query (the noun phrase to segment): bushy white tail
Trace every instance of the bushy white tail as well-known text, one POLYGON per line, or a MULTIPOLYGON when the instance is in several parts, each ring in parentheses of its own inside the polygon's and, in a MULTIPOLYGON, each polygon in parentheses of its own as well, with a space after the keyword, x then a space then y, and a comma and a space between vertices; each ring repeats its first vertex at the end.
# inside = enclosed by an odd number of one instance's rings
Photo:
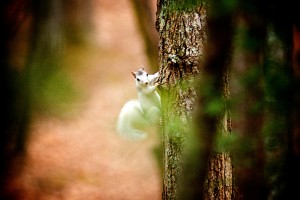
POLYGON ((142 131, 145 127, 147 124, 143 116, 143 112, 142 112, 140 104, 138 100, 131 100, 126 103, 123 107, 119 115, 117 125, 117 130, 120 135, 121 136, 127 139, 134 140, 146 139, 146 133, 142 131))

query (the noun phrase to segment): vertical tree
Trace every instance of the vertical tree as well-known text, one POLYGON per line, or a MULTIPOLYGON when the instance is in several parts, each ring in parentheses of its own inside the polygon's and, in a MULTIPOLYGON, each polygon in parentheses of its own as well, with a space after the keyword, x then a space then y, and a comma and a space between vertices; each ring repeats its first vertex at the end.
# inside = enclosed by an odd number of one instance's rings
POLYGON ((210 23, 213 34, 210 39, 211 45, 205 50, 209 52, 206 59, 207 63, 203 64, 203 59, 206 36, 206 5, 200 1, 159 1, 158 6, 158 16, 157 27, 160 35, 159 52, 160 82, 162 95, 163 115, 163 122, 162 129, 164 154, 163 199, 185 198, 190 199, 204 197, 208 198, 230 199, 233 194, 232 164, 229 153, 213 152, 213 139, 217 132, 228 134, 230 130, 230 118, 227 109, 227 100, 229 95, 228 76, 228 55, 219 53, 226 51, 230 54, 231 40, 231 29, 230 16, 221 15, 227 18, 221 22, 216 20, 210 23), (196 109, 196 100, 199 94, 196 90, 203 91, 201 102, 198 104, 205 114, 201 113, 197 121, 202 132, 195 140, 201 139, 202 148, 196 147, 201 144, 192 144, 193 140, 188 140, 191 131, 192 117, 196 109), (205 66, 204 73, 201 78, 205 80, 203 85, 196 89, 195 82, 203 65, 205 66), (206 106, 212 108, 211 102, 216 103, 215 98, 219 107, 217 113, 211 113, 211 109, 207 111, 206 106), (221 31, 227 33, 217 35, 221 31))
POLYGON ((231 133, 231 119, 229 107, 229 97, 230 93, 229 80, 229 75, 230 61, 232 50, 232 38, 233 34, 232 13, 230 8, 228 8, 225 1, 221 1, 217 3, 209 1, 208 18, 207 22, 208 26, 208 38, 205 50, 205 58, 203 64, 203 71, 199 88, 199 103, 200 107, 196 117, 198 124, 200 139, 204 148, 200 148, 199 154, 202 158, 202 165, 199 169, 200 189, 198 196, 208 199, 233 199, 235 195, 234 188, 232 159, 230 153, 222 143, 227 140, 231 133), (208 169, 205 168, 208 164, 208 169), (205 181, 203 182, 204 177, 205 181))
POLYGON ((198 94, 197 103, 198 109, 195 116, 196 128, 195 132, 196 136, 194 140, 199 142, 192 148, 191 155, 189 160, 193 160, 190 165, 187 165, 187 171, 194 176, 187 180, 190 184, 189 186, 190 190, 182 193, 184 196, 181 198, 196 199, 231 199, 235 198, 235 190, 233 178, 233 170, 231 154, 225 144, 229 141, 231 133, 231 118, 229 108, 229 68, 232 49, 232 40, 233 30, 231 9, 227 7, 226 2, 220 2, 216 3, 209 1, 207 17, 207 32, 208 36, 204 51, 204 58, 200 64, 202 70, 199 83, 197 88, 198 94))
POLYGON ((188 1, 160 0, 157 5, 157 28, 159 35, 159 68, 160 76, 159 81, 162 100, 163 114, 162 132, 163 142, 163 167, 163 199, 176 199, 178 194, 179 186, 179 181, 182 171, 182 155, 185 144, 184 144, 191 120, 192 114, 195 107, 196 91, 194 83, 194 79, 199 73, 199 59, 203 54, 204 44, 206 37, 206 9, 202 2, 195 1, 190 4, 188 1))
POLYGON ((300 177, 299 169, 300 165, 299 120, 300 112, 299 107, 300 103, 299 92, 299 54, 297 37, 299 39, 299 15, 296 9, 295 2, 289 1, 283 4, 279 1, 274 1, 268 5, 269 7, 269 26, 267 30, 268 38, 267 43, 264 72, 265 72, 265 80, 266 88, 265 92, 266 98, 266 133, 265 144, 266 142, 266 166, 268 186, 268 194, 270 199, 293 199, 298 192, 298 184, 294 184, 300 177), (282 11, 286 11, 286 15, 279 17, 277 13, 282 11))
MULTIPOLYGON (((17 175, 23 163, 23 157, 25 150, 26 129, 27 125, 28 115, 26 102, 24 96, 26 92, 26 87, 19 87, 22 80, 20 71, 22 70, 24 60, 24 55, 18 51, 18 45, 14 46, 17 39, 21 32, 24 33, 24 28, 26 28, 29 10, 26 0, 19 1, 13 0, 15 1, 1 1, 0 6, 0 25, 1 29, 0 38, 0 73, 1 89, 0 111, 1 115, 0 128, 0 179, 0 199, 18 199, 17 194, 12 194, 6 191, 9 185, 9 181, 12 177, 17 175), (14 58, 19 57, 21 62, 15 62, 14 58)), ((25 42, 24 47, 28 44, 25 42)))
POLYGON ((263 81, 264 51, 266 35, 266 4, 258 1, 241 1, 232 12, 237 12, 235 20, 237 37, 235 44, 235 61, 232 66, 234 78, 238 83, 233 90, 233 119, 235 126, 234 131, 239 137, 239 147, 234 153, 237 160, 236 167, 238 185, 244 199, 256 199, 261 198, 265 200, 266 196, 265 179, 263 170, 265 165, 263 133, 264 106, 263 89, 263 81))

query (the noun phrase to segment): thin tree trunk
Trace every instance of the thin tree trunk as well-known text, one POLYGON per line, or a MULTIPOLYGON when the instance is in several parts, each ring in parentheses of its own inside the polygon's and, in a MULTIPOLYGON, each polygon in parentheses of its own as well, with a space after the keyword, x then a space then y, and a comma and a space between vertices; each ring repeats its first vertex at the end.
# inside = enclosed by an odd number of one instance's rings
POLYGON ((238 80, 238 86, 234 89, 235 94, 232 95, 235 102, 233 106, 235 127, 235 131, 239 134, 239 147, 236 151, 237 164, 235 168, 237 175, 237 182, 244 199, 266 199, 266 186, 264 174, 264 168, 265 162, 263 134, 264 112, 263 76, 264 52, 266 37, 266 20, 265 13, 266 9, 265 5, 258 2, 253 2, 251 8, 245 6, 241 4, 240 11, 237 20, 237 26, 241 27, 237 34, 241 41, 241 45, 236 47, 236 57, 239 59, 233 64, 234 68, 234 75, 238 80), (252 14, 254 8, 256 13, 252 14), (251 45, 246 45, 251 43, 251 45))
MULTIPOLYGON (((0 38, 0 88, 1 95, 0 106, 1 119, 0 124, 0 199, 20 199, 19 195, 9 191, 10 182, 12 178, 18 176, 22 169, 24 162, 24 156, 26 149, 27 128, 28 112, 25 95, 26 95, 26 86, 19 87, 19 83, 21 82, 21 72, 24 66, 25 58, 24 52, 20 52, 16 43, 17 38, 22 34, 26 36, 26 26, 29 16, 29 8, 27 0, 23 0, 21 1, 1 1, 0 6, 1 17, 0 18, 0 25, 1 29, 0 38)), ((26 47, 28 44, 25 42, 22 44, 26 47)))
MULTIPOLYGON (((234 188, 233 169, 231 154, 226 148, 214 147, 210 156, 208 163, 207 175, 204 186, 204 199, 214 199, 227 200, 234 199, 234 196, 236 196, 234 188)), ((218 120, 218 124, 219 124, 216 138, 226 138, 230 137, 232 128, 230 112, 228 103, 229 101, 229 73, 228 64, 226 61, 223 66, 225 69, 223 73, 222 86, 223 106, 221 114, 218 120)), ((227 46, 228 50, 230 49, 230 46, 227 46)))
POLYGON ((204 148, 200 149, 203 166, 200 167, 199 177, 203 180, 205 177, 205 182, 200 182, 201 191, 199 197, 206 199, 233 199, 235 195, 234 189, 233 168, 231 155, 227 149, 216 146, 217 140, 221 138, 226 139, 231 133, 231 119, 229 107, 229 65, 231 56, 233 35, 232 17, 232 13, 222 11, 223 7, 221 3, 216 3, 212 2, 209 6, 208 19, 208 38, 207 47, 205 50, 205 61, 203 67, 202 79, 199 90, 200 90, 199 104, 202 109, 198 111, 197 120, 200 130, 199 135, 204 144, 204 148), (209 89, 205 92, 201 92, 201 88, 205 88, 209 84, 209 89), (212 102, 217 109, 213 110, 205 109, 212 106, 212 102), (206 168, 208 161, 208 170, 206 168))

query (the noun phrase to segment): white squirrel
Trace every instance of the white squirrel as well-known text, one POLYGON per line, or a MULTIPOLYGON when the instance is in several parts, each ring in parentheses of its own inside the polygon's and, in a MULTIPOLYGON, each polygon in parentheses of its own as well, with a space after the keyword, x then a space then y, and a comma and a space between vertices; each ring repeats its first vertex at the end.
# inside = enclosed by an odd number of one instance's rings
POLYGON ((131 100, 126 103, 122 108, 118 117, 117 126, 117 130, 120 135, 128 139, 137 140, 146 138, 147 134, 144 130, 149 126, 153 126, 158 124, 160 117, 160 109, 161 105, 160 101, 160 97, 156 90, 157 86, 155 81, 159 75, 158 72, 152 75, 147 73, 143 67, 135 72, 131 71, 131 73, 135 79, 135 83, 138 95, 138 99, 131 100))

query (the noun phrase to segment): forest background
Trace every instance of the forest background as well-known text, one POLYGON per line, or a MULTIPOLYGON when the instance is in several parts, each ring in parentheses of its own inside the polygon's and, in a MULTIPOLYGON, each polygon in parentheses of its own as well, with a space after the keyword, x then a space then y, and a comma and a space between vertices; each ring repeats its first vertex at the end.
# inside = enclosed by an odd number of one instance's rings
MULTIPOLYGON (((84 1, 73 0, 61 1, 39 1, 16 0, 1 2, 2 26, 6 26, 6 32, 1 32, 2 52, 1 62, 13 68, 12 74, 1 71, 2 83, 8 86, 6 80, 18 91, 26 91, 27 83, 22 83, 15 85, 14 80, 7 79, 23 72, 32 60, 45 66, 26 73, 35 73, 33 77, 34 93, 31 99, 30 123, 19 133, 27 136, 6 135, 1 131, 2 152, 1 163, 3 174, 2 185, 2 199, 68 199, 72 200, 81 199, 126 199, 130 200, 153 199, 161 199, 161 181, 159 168, 152 152, 153 147, 157 145, 157 140, 153 138, 140 143, 128 141, 122 138, 116 133, 115 124, 119 112, 126 101, 133 98, 137 95, 131 70, 136 70, 143 66, 150 72, 155 72, 148 60, 143 39, 138 24, 133 3, 127 0, 113 1, 108 0, 84 1), (9 146, 16 142, 21 144, 12 152, 9 146), (32 23, 37 23, 36 30, 31 29, 32 23), (8 163, 8 169, 3 164, 8 163)), ((14 103, 15 96, 8 96, 14 88, 2 88, 2 93, 6 98, 2 98, 1 103, 6 108, 14 103)), ((2 129, 16 119, 22 117, 21 113, 13 113, 10 120, 5 111, 1 113, 4 118, 2 129)), ((150 10, 155 21, 156 1, 149 1, 150 10)), ((25 96, 18 96, 17 101, 23 102, 29 96, 28 92, 25 96)), ((151 28, 156 34, 154 22, 151 28)))
MULTIPOLYGON (((155 32, 155 20, 156 2, 137 4, 141 1, 120 1, 116 3, 108 1, 87 1, 83 3, 77 0, 54 1, 16 0, 1 3, 1 51, 1 91, 3 95, 1 99, 1 196, 7 199, 80 199, 87 196, 91 199, 161 199, 162 188, 161 163, 153 152, 161 141, 159 136, 154 136, 141 143, 134 143, 122 139, 115 132, 115 123, 119 110, 125 101, 136 96, 132 78, 129 72, 144 65, 151 73, 157 71, 173 73, 176 69, 175 64, 182 59, 173 54, 165 65, 157 62, 155 48, 159 44, 155 32), (139 12, 144 8, 140 5, 148 5, 145 12, 139 12), (141 16, 150 16, 147 23, 141 16)), ((201 140, 202 144, 214 144, 217 122, 217 115, 220 111, 219 103, 214 101, 213 93, 218 97, 217 87, 220 82, 216 77, 224 63, 232 59, 237 62, 227 66, 238 71, 236 78, 242 78, 231 92, 246 100, 239 104, 233 99, 230 109, 235 107, 242 117, 240 121, 234 121, 234 111, 230 132, 241 134, 220 141, 222 147, 231 152, 244 173, 236 176, 238 197, 250 195, 278 199, 296 194, 298 185, 293 184, 299 177, 299 104, 299 23, 293 3, 242 1, 223 1, 219 4, 211 4, 208 21, 208 45, 212 51, 208 53, 202 69, 205 78, 212 78, 212 86, 201 88, 215 89, 209 95, 201 97, 211 110, 202 109, 197 118, 203 129, 214 127, 212 135, 204 135, 209 140, 201 140), (233 43, 245 51, 230 52, 233 43), (218 34, 224 30, 237 32, 237 38, 232 34, 218 34), (231 21, 236 20, 237 29, 228 29, 231 21), (251 194, 250 183, 258 190, 251 194), (276 15, 280 11, 287 11, 288 15, 276 15), (238 179, 245 181, 239 186, 238 179)), ((194 0, 178 1, 167 1, 158 1, 157 7, 168 14, 177 10, 179 14, 193 10, 201 1, 194 0)), ((164 12, 156 23, 159 32, 164 26, 164 12)), ((210 153, 216 150, 214 146, 208 146, 200 153, 210 153)), ((161 59, 163 49, 159 49, 161 59)), ((179 130, 178 125, 171 127, 179 130)))

